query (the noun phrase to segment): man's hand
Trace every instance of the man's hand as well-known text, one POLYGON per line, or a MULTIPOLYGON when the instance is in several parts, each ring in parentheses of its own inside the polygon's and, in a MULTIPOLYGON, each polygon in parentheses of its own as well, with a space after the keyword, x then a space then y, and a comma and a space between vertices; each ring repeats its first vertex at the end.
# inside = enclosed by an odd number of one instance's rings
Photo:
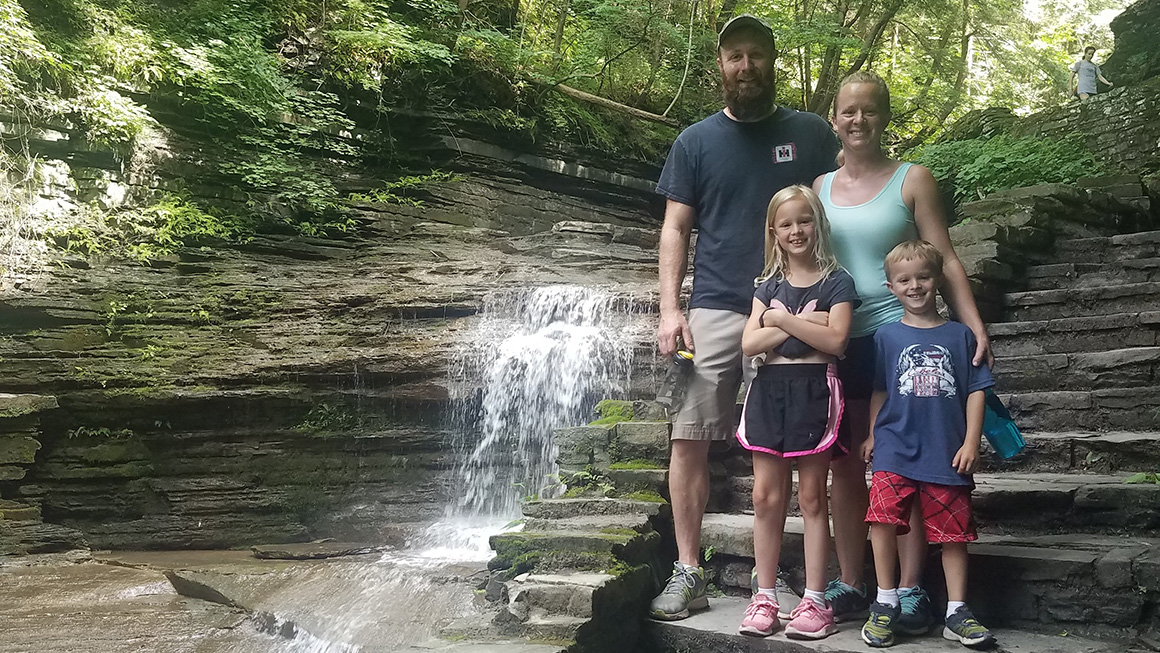
POLYGON ((691 351, 695 351, 690 329, 684 314, 678 311, 674 311, 661 314, 658 330, 658 347, 662 356, 671 357, 677 350, 677 341, 678 337, 683 341, 685 348, 691 351))
POLYGON ((861 446, 859 453, 860 457, 863 462, 870 463, 873 455, 874 441, 873 433, 870 433, 861 446))
POLYGON ((959 474, 972 474, 978 466, 979 458, 978 446, 967 443, 965 443, 956 453, 951 464, 959 474))

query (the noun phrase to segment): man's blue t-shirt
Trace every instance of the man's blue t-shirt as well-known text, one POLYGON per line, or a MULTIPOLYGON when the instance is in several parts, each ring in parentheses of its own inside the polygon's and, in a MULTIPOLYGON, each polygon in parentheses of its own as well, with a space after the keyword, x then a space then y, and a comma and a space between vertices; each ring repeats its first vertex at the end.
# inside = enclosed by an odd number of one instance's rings
POLYGON ((750 123, 738 122, 719 112, 683 130, 672 146, 658 182, 657 191, 668 198, 695 208, 697 235, 691 308, 723 309, 748 314, 751 309, 755 278, 763 268, 766 211, 774 193, 792 184, 810 185, 817 176, 835 169, 838 143, 827 122, 816 114, 779 107, 766 119, 750 123))
POLYGON ((947 322, 934 328, 917 328, 898 322, 879 327, 875 335, 877 368, 875 372, 874 389, 886 392, 886 399, 874 424, 873 470, 892 472, 913 480, 942 485, 974 485, 971 475, 959 475, 951 464, 955 455, 964 442, 966 433, 966 407, 968 395, 995 384, 987 365, 976 367, 971 363, 976 347, 976 339, 970 329, 958 322, 947 322))

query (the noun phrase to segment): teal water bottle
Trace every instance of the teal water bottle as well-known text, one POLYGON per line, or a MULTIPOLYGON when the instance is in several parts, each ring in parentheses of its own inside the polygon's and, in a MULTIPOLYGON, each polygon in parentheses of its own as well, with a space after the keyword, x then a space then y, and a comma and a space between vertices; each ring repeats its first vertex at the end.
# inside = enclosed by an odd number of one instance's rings
POLYGON ((983 433, 994 450, 1002 459, 1010 459, 1017 455, 1025 449, 1026 444, 1018 428, 1015 424, 1009 412, 995 393, 989 387, 985 392, 985 411, 983 427, 983 433))

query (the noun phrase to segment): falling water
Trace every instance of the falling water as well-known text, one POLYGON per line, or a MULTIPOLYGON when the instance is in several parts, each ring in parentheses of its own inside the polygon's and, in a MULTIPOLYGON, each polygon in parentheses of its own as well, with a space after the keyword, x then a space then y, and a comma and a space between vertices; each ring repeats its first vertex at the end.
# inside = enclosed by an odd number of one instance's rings
POLYGON ((454 502, 453 513, 462 517, 511 518, 519 515, 519 505, 525 496, 552 496, 560 490, 555 461, 556 451, 552 436, 555 428, 591 422, 593 406, 600 398, 625 395, 632 366, 633 345, 642 326, 633 303, 603 290, 574 286, 552 286, 489 296, 482 314, 453 373, 453 398, 459 410, 460 450, 465 456, 456 476, 462 480, 461 492, 454 502))

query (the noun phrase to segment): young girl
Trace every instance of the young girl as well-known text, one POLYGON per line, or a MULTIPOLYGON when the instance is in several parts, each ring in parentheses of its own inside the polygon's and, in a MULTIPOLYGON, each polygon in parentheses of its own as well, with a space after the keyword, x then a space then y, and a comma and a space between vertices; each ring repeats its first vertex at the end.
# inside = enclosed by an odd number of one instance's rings
POLYGON ((753 452, 754 547, 758 587, 739 629, 742 634, 769 636, 780 626, 774 588, 792 479, 791 458, 798 463, 798 499, 805 527, 806 594, 789 616, 786 637, 818 640, 835 632, 833 613, 824 598, 830 539, 826 485, 833 446, 849 449, 837 436, 844 401, 833 363, 846 347, 853 309, 860 303, 851 277, 840 268, 830 248, 830 228, 817 195, 806 186, 794 185, 777 192, 768 208, 765 241, 765 265, 742 338, 743 353, 756 358, 760 366, 748 392, 737 436, 743 446, 753 452))

